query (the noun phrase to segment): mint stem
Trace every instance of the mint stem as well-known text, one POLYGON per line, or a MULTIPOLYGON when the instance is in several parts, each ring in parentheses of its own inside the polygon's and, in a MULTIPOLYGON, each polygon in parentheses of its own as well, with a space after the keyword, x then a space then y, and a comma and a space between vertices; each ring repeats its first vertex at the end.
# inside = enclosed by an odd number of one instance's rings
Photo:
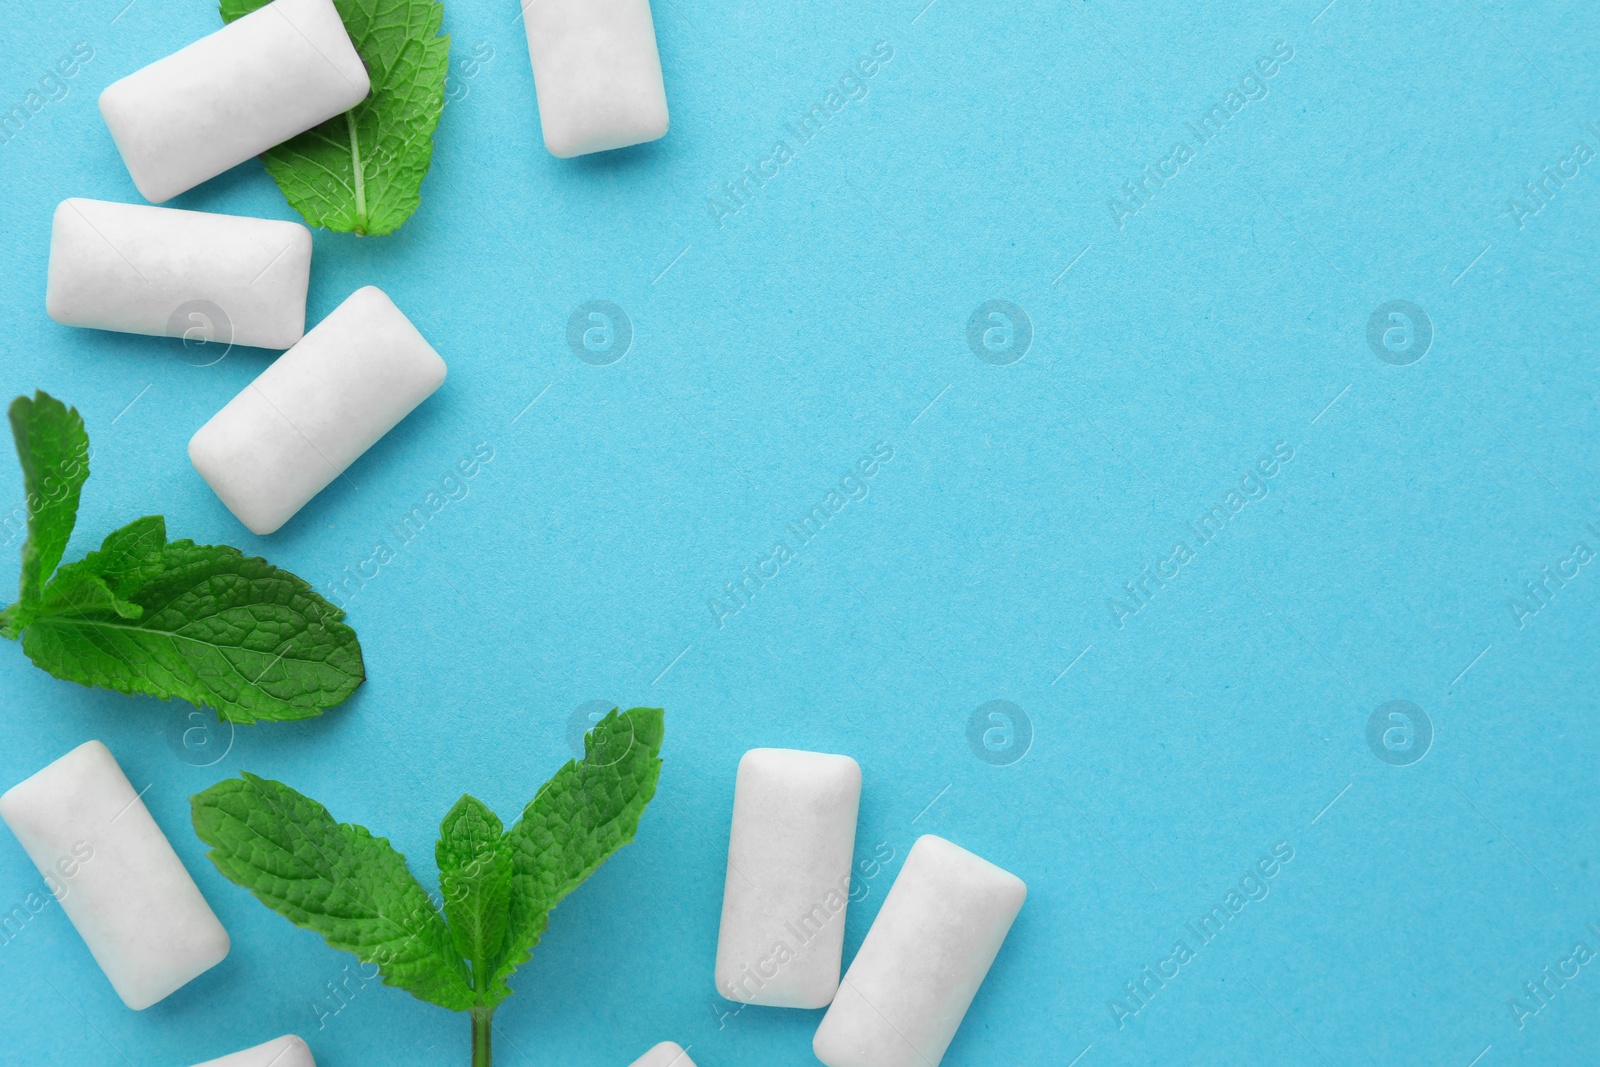
POLYGON ((491 1030, 493 1009, 481 1009, 475 1008, 470 1010, 472 1038, 472 1067, 491 1067, 491 1030))

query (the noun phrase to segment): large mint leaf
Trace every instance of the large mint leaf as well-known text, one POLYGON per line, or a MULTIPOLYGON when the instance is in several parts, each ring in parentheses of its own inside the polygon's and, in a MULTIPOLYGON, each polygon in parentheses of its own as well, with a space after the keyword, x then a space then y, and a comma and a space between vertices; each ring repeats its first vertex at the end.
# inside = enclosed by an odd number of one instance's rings
POLYGON ((166 541, 163 518, 142 518, 107 537, 100 550, 56 573, 22 633, 23 649, 35 664, 58 678, 126 693, 180 699, 215 708, 221 717, 238 723, 311 717, 346 700, 365 678, 359 641, 342 614, 295 575, 228 547, 166 541))
MULTIPOLYGON (((290 203, 312 225, 359 234, 384 235, 398 228, 420 205, 420 187, 431 163, 432 136, 444 106, 444 85, 448 70, 449 36, 439 34, 444 7, 434 0, 333 0, 348 33, 370 76, 370 95, 353 109, 265 152, 266 167, 290 203)), ((218 8, 225 23, 261 8, 268 0, 222 0, 218 8)))
POLYGON ((402 854, 361 826, 337 823, 323 806, 279 782, 244 773, 241 778, 224 780, 192 798, 192 819, 197 836, 212 849, 207 855, 226 878, 251 891, 262 903, 299 926, 315 931, 333 948, 355 954, 364 963, 376 965, 383 981, 426 1001, 457 1011, 470 1009, 474 999, 460 958, 454 953, 450 931, 421 886, 409 872, 402 854))
POLYGON ((621 714, 614 710, 594 726, 585 739, 585 759, 568 762, 540 791, 505 837, 513 852, 512 894, 505 955, 496 974, 496 999, 503 998, 506 980, 529 956, 547 926, 549 911, 618 849, 632 840, 640 819, 655 790, 661 764, 658 755, 664 734, 662 709, 635 708, 621 714))
POLYGON ((43 587, 59 563, 73 531, 83 485, 89 474, 89 441, 81 415, 41 390, 34 397, 18 396, 9 407, 9 419, 24 476, 28 533, 22 552, 20 603, 15 608, 7 637, 26 624, 27 612, 42 595, 43 587))
POLYGON ((436 849, 444 911, 453 935, 456 952, 470 963, 474 988, 481 994, 487 991, 500 961, 507 923, 512 873, 511 846, 502 838, 502 822, 484 803, 469 795, 463 795, 443 820, 436 849))

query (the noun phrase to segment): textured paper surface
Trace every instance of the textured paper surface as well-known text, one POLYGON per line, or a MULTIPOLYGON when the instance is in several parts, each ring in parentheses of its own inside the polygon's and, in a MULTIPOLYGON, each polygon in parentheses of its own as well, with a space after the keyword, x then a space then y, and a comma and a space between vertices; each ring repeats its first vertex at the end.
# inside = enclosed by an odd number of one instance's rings
MULTIPOLYGON (((543 149, 516 3, 448 0, 454 74, 421 209, 392 239, 316 235, 308 324, 364 283, 382 286, 451 365, 449 382, 276 537, 249 537, 187 465, 187 437, 266 365, 257 350, 218 361, 173 342, 68 330, 44 316, 50 214, 63 196, 138 199, 93 103, 104 84, 217 27, 211 3, 21 3, 6 18, 4 104, 40 103, 0 150, 3 396, 44 387, 84 411, 95 456, 71 559, 138 514, 165 512, 173 535, 258 551, 347 600, 372 679, 348 705, 310 723, 242 729, 225 755, 174 707, 61 684, 0 647, 0 785, 92 735, 108 742, 235 939, 226 963, 143 1016, 122 1009, 53 905, 0 948, 0 1023, 21 1060, 180 1063, 297 1032, 326 1064, 361 1063, 377 1041, 397 1066, 466 1061, 466 1022, 355 976, 355 964, 221 880, 183 827, 190 795, 241 768, 283 780, 395 842, 430 885, 437 821, 464 790, 511 819, 562 760, 589 701, 667 708, 661 789, 632 844, 564 903, 495 1023, 506 1063, 622 1065, 669 1037, 702 1065, 808 1066, 818 1013, 734 1008, 711 985, 736 764, 748 747, 783 746, 853 755, 865 776, 844 958, 849 963, 914 838, 936 832, 1020 875, 1030 897, 949 1052, 948 1064, 1415 1063, 1580 1063, 1600 1041, 1600 964, 1585 965, 1519 1026, 1508 1002, 1600 936, 1595 794, 1598 560, 1518 622, 1508 604, 1582 542, 1599 554, 1600 450, 1595 397, 1600 160, 1584 166, 1521 224, 1508 205, 1583 142, 1600 153, 1600 14, 1574 3, 1428 0, 1156 5, 1129 0, 768 5, 660 0, 653 7, 674 124, 662 142, 587 160, 556 161, 543 149), (1373 712, 1400 699, 1429 716, 1432 750, 1409 766, 1380 760, 1366 734, 1373 712), (1368 319, 1396 299, 1424 309, 1433 333, 1423 359, 1395 366, 1368 345, 1368 319), (1294 54, 1203 146, 1192 131, 1282 40, 1294 54), (1184 141, 1193 155, 1119 227, 1108 201, 1184 141), (1193 955, 1120 1029, 1113 1003, 1181 941, 1193 955), (1004 323, 968 320, 992 299, 1019 305, 1032 324, 1027 354, 1008 364, 1004 323), (1107 602, 1164 567, 1175 574, 1118 627, 1107 602), (94 50, 52 102, 39 83, 80 40, 94 50), (1243 903, 1207 944, 1187 929, 1233 894, 1243 903), (1227 494, 1264 461, 1266 495, 1227 513, 1227 494), (1229 516, 1205 545, 1190 529, 1215 504, 1229 516), (395 530, 420 505, 427 517, 408 542, 395 530)), ((173 202, 177 207, 294 218, 253 161, 173 202)), ((20 847, 0 839, 0 909, 22 904, 39 883, 20 847)), ((0 461, 0 517, 22 501, 20 474, 0 461)), ((20 536, 0 556, 0 584, 12 583, 20 536)))

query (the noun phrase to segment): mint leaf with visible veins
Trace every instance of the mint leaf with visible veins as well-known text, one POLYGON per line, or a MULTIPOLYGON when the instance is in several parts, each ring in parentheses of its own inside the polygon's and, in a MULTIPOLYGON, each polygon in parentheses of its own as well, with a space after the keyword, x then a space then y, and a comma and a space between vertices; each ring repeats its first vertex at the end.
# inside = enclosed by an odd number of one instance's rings
POLYGON ((584 760, 569 762, 541 789, 509 832, 486 804, 464 794, 443 819, 435 852, 443 901, 443 919, 405 867, 405 859, 362 827, 336 823, 324 808, 286 786, 249 775, 219 783, 191 799, 194 825, 219 871, 291 921, 322 934, 329 944, 378 965, 386 983, 406 989, 421 999, 471 1014, 473 1067, 489 1067, 492 1016, 511 991, 507 980, 528 955, 547 925, 550 909, 633 837, 659 777, 664 718, 660 709, 637 708, 608 715, 587 734, 584 760))
POLYGON ((192 822, 199 838, 212 849, 207 855, 226 878, 251 891, 262 903, 302 927, 322 935, 331 947, 353 953, 364 963, 377 965, 383 982, 451 1010, 469 1010, 473 998, 461 960, 452 950, 450 931, 423 888, 409 872, 402 855, 361 826, 337 823, 323 806, 281 783, 247 774, 220 782, 191 799, 192 822))
MULTIPOLYGON (((265 152, 265 166, 291 204, 311 225, 362 235, 385 235, 398 228, 420 205, 420 187, 431 163, 432 136, 443 109, 449 50, 449 35, 438 35, 444 7, 433 0, 334 0, 335 6, 370 76, 370 95, 354 108, 265 152)), ((263 6, 269 0, 221 0, 219 10, 224 22, 230 22, 263 6)))
POLYGON ((512 898, 505 959, 495 977, 501 984, 530 957, 548 923, 548 913, 613 853, 632 840, 645 807, 653 797, 661 765, 657 757, 663 738, 663 710, 637 707, 621 715, 614 709, 586 735, 584 761, 570 761, 544 786, 506 836, 513 850, 512 898))
POLYGON ((106 536, 101 548, 77 562, 56 568, 72 529, 82 485, 88 474, 88 439, 80 416, 44 393, 12 404, 12 424, 28 487, 29 540, 23 551, 22 599, 0 615, 6 637, 21 638, 23 650, 35 664, 60 679, 132 694, 181 699, 215 708, 222 718, 241 723, 311 717, 346 700, 365 678, 359 641, 342 614, 295 575, 228 547, 167 540, 163 517, 144 517, 106 536))
POLYGON ((440 875, 440 890, 457 953, 467 961, 477 985, 481 976, 492 975, 501 961, 511 889, 512 865, 511 849, 502 838, 503 828, 499 818, 478 799, 464 794, 442 821, 435 856, 440 875))
POLYGON ((198 545, 187 540, 166 543, 164 520, 157 515, 111 535, 101 550, 58 572, 22 634, 23 650, 36 665, 61 679, 132 694, 181 699, 216 709, 222 718, 239 723, 312 717, 348 698, 365 678, 359 643, 340 610, 327 603, 302 579, 231 547, 198 545), (115 544, 134 534, 147 536, 145 556, 129 556, 115 544))

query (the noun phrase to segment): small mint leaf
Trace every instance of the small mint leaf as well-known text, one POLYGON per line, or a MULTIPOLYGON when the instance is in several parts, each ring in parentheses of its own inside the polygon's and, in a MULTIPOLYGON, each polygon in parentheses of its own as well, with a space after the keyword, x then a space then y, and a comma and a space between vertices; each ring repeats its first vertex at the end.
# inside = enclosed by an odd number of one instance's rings
POLYGON ((105 579, 115 589, 133 588, 156 576, 164 569, 163 552, 167 544, 165 519, 161 516, 147 516, 132 522, 108 535, 103 541, 101 547, 70 568, 82 568, 105 579))
MULTIPOLYGON (((502 839, 502 825, 497 816, 478 799, 464 794, 442 821, 436 855, 445 914, 452 932, 456 952, 470 963, 474 987, 482 1001, 500 961, 507 923, 512 871, 511 847, 502 839)), ((495 996, 488 1006, 504 998, 495 996)))

